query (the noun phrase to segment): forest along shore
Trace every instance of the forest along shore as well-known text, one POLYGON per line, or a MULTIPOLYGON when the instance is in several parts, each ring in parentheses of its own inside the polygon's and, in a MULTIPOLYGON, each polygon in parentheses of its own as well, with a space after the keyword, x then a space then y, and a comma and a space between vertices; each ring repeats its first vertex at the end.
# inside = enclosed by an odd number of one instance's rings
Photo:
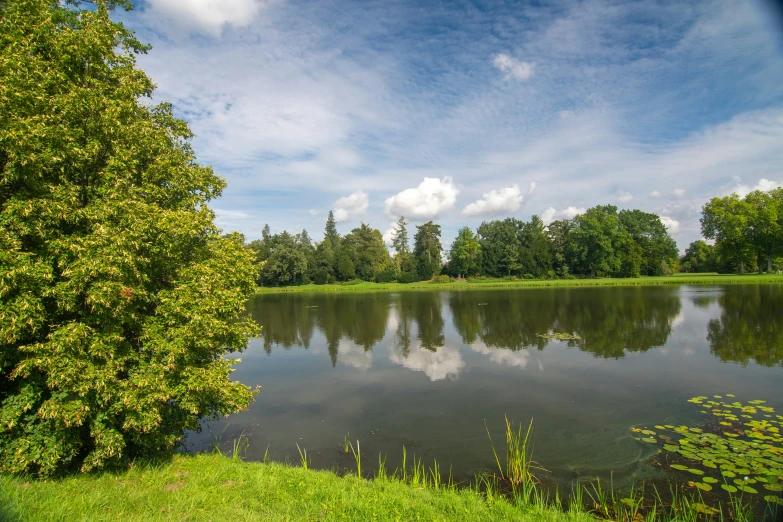
POLYGON ((633 278, 558 279, 543 280, 537 279, 520 279, 516 280, 484 278, 461 281, 454 280, 446 282, 436 280, 413 283, 378 283, 363 281, 351 281, 326 285, 309 284, 296 286, 268 287, 258 286, 256 294, 296 292, 386 291, 398 291, 432 289, 461 290, 499 288, 524 288, 614 286, 663 285, 707 285, 742 284, 783 283, 783 274, 749 274, 745 275, 727 274, 681 274, 671 276, 660 276, 633 278))

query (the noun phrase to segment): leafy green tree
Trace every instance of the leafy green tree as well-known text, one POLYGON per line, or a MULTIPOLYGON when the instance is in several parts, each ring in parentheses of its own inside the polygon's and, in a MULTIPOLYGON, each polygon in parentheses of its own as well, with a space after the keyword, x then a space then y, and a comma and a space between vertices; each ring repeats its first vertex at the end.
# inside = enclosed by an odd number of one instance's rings
POLYGON ((498 220, 487 222, 482 222, 477 231, 482 255, 482 274, 495 277, 508 276, 517 272, 520 266, 519 261, 519 235, 521 222, 512 218, 508 218, 502 221, 498 220))
POLYGON ((759 257, 759 267, 765 262, 767 272, 771 273, 773 269, 773 258, 783 254, 783 188, 779 188, 769 192, 755 191, 748 194, 744 200, 750 207, 750 239, 759 257))
POLYGON ((570 275, 571 271, 572 261, 570 235, 571 231, 576 227, 572 220, 558 220, 550 224, 547 228, 547 233, 552 249, 552 261, 553 267, 557 275, 562 276, 570 275))
POLYGON ((343 281, 347 281, 356 278, 356 268, 349 251, 345 249, 341 251, 338 257, 336 275, 343 281))
POLYGON ((263 270, 264 286, 281 286, 297 284, 307 272, 307 256, 295 237, 285 231, 272 237, 271 246, 271 253, 264 266, 263 270))
POLYGON ((636 245, 641 248, 641 259, 640 274, 649 276, 662 275, 664 264, 668 265, 678 257, 678 251, 676 243, 671 237, 658 215, 637 210, 621 210, 618 217, 620 225, 631 237, 636 245))
POLYGON ((314 276, 315 272, 317 268, 315 258, 315 248, 312 243, 312 241, 306 229, 303 229, 302 232, 295 237, 295 241, 298 248, 305 258, 305 274, 303 277, 303 282, 309 283, 308 279, 311 280, 314 276))
POLYGON ((549 240, 546 227, 543 222, 539 217, 534 215, 529 223, 523 224, 520 236, 520 253, 519 257, 520 265, 520 269, 523 274, 531 274, 538 277, 546 276, 553 268, 553 247, 549 240))
POLYGON ((689 245, 681 261, 684 271, 697 273, 710 272, 716 271, 714 247, 703 240, 697 240, 689 245))
POLYGON ((232 363, 222 356, 245 348, 256 327, 250 318, 241 318, 247 298, 254 291, 254 255, 244 247, 238 235, 223 236, 207 203, 220 194, 226 183, 209 168, 196 163, 187 124, 173 117, 170 104, 152 105, 153 84, 135 63, 135 54, 147 51, 126 28, 110 19, 109 6, 116 3, 130 9, 130 2, 96 2, 87 10, 53 0, 22 0, 0 3, 0 471, 49 475, 70 469, 93 470, 121 464, 133 458, 170 454, 186 430, 198 430, 202 417, 229 414, 247 407, 254 392, 229 378, 232 363))
POLYGON ((480 265, 481 248, 478 237, 469 227, 463 227, 458 232, 457 236, 450 249, 450 270, 460 278, 463 274, 472 275, 478 272, 480 265))
POLYGON ((718 256, 728 261, 734 266, 738 266, 741 274, 745 272, 746 263, 752 262, 753 244, 751 239, 750 226, 752 219, 752 207, 735 194, 721 198, 714 198, 703 206, 701 222, 703 235, 708 239, 714 239, 718 256))
POLYGON ((352 260, 355 266, 356 275, 360 278, 367 281, 373 281, 376 275, 393 266, 388 250, 385 245, 381 232, 368 226, 367 224, 361 223, 360 227, 355 228, 344 238, 344 242, 349 252, 353 253, 352 260))
POLYGON ((620 267, 620 260, 615 249, 619 227, 619 223, 616 207, 611 205, 599 206, 588 209, 588 210, 574 219, 575 227, 569 234, 573 258, 573 264, 572 268, 575 272, 592 276, 608 276, 618 271, 620 267))
POLYGON ((441 232, 441 227, 430 221, 422 225, 416 226, 417 231, 414 237, 414 249, 413 253, 419 278, 423 280, 432 278, 433 274, 439 271, 441 267, 441 254, 443 250, 440 240, 441 232))

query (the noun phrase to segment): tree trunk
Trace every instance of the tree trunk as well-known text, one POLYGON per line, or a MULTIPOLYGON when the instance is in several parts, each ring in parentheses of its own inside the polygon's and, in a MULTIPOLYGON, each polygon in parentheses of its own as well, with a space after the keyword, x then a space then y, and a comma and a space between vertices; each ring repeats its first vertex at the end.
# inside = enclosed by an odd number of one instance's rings
POLYGON ((742 261, 740 261, 740 273, 742 276, 745 272, 744 266, 745 268, 744 260, 742 261))
POLYGON ((773 256, 769 255, 767 257, 767 273, 770 274, 772 273, 772 257, 773 256))

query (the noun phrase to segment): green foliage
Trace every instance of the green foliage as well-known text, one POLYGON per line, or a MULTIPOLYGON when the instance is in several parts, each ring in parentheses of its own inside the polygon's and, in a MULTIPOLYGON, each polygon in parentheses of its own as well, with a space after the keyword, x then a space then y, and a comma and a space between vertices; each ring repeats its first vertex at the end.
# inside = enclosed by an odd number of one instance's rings
POLYGON ((420 226, 416 225, 417 231, 414 237, 414 248, 413 255, 416 266, 416 271, 420 280, 429 280, 435 273, 439 271, 442 265, 441 260, 442 246, 440 241, 441 231, 440 226, 430 221, 420 226))
POLYGON ((701 222, 703 235, 708 239, 715 239, 717 256, 727 261, 734 267, 738 267, 739 273, 744 273, 747 264, 752 262, 753 246, 751 239, 751 224, 753 209, 751 205, 736 194, 720 198, 714 198, 703 207, 701 222))
POLYGON ((0 313, 0 471, 49 475, 68 469, 91 470, 122 463, 134 457, 168 454, 187 430, 198 429, 201 417, 228 414, 247 407, 254 394, 244 385, 228 380, 232 363, 222 356, 243 349, 257 328, 249 318, 239 319, 257 276, 253 254, 243 247, 239 235, 222 235, 206 202, 219 195, 226 183, 209 168, 197 164, 189 142, 191 135, 186 123, 173 117, 170 104, 151 106, 152 82, 135 65, 135 54, 146 49, 121 25, 110 21, 107 2, 96 1, 93 9, 81 10, 49 0, 22 0, 2 5, 0 21, 0 313))
POLYGON ((476 274, 479 270, 480 266, 481 247, 478 236, 468 227, 463 227, 458 231, 456 239, 452 244, 449 256, 449 271, 458 277, 476 274))
POLYGON ((714 272, 716 269, 716 262, 714 248, 703 240, 697 240, 689 245, 681 261, 683 271, 697 273, 714 272))
POLYGON ((392 245, 398 256, 403 256, 410 254, 409 239, 407 229, 408 222, 405 220, 404 216, 401 216, 396 225, 395 231, 392 237, 392 245))

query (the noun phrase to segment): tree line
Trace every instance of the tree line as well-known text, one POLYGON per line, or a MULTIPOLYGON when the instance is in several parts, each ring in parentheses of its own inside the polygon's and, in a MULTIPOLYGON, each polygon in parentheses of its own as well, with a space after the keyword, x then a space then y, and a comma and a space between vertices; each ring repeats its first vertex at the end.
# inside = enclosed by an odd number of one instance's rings
POLYGON ((777 188, 766 192, 758 190, 741 197, 736 194, 712 199, 703 207, 701 221, 702 235, 708 239, 714 240, 714 246, 702 240, 691 243, 681 261, 683 272, 707 272, 740 273, 765 271, 769 273, 781 270, 783 266, 783 188, 777 188))
POLYGON ((547 226, 537 215, 527 222, 514 218, 484 222, 474 231, 467 226, 460 229, 449 251, 445 253, 441 241, 441 226, 430 221, 415 227, 412 249, 409 241, 408 222, 402 216, 396 224, 392 240, 393 257, 386 247, 381 232, 363 223, 344 236, 338 234, 332 211, 328 215, 323 242, 314 244, 306 230, 296 234, 285 232, 272 235, 267 224, 263 229, 262 238, 247 245, 255 254, 259 268, 259 283, 269 286, 315 283, 322 284, 359 279, 364 281, 409 283, 441 276, 460 278, 481 276, 490 277, 556 278, 571 277, 633 277, 669 274, 679 261, 676 244, 657 215, 637 210, 619 210, 614 205, 595 206, 575 218, 556 221, 547 226))
POLYGON ((598 205, 571 219, 558 220, 547 225, 536 215, 528 222, 512 218, 482 222, 475 231, 468 227, 460 228, 449 251, 444 251, 441 241, 441 226, 430 221, 416 227, 411 249, 407 221, 402 216, 396 224, 392 240, 393 256, 387 249, 380 231, 362 223, 343 237, 338 233, 332 211, 328 214, 323 241, 314 244, 306 230, 296 235, 285 232, 273 235, 266 225, 261 238, 246 245, 254 252, 259 268, 258 284, 277 286, 315 283, 324 284, 356 280, 407 283, 432 279, 439 276, 452 278, 489 277, 545 278, 658 276, 681 272, 702 272, 738 273, 781 270, 783 262, 783 188, 767 192, 755 191, 742 198, 735 194, 710 200, 702 209, 702 233, 713 245, 702 239, 691 243, 682 257, 659 215, 638 210, 620 210, 611 205, 598 205))

